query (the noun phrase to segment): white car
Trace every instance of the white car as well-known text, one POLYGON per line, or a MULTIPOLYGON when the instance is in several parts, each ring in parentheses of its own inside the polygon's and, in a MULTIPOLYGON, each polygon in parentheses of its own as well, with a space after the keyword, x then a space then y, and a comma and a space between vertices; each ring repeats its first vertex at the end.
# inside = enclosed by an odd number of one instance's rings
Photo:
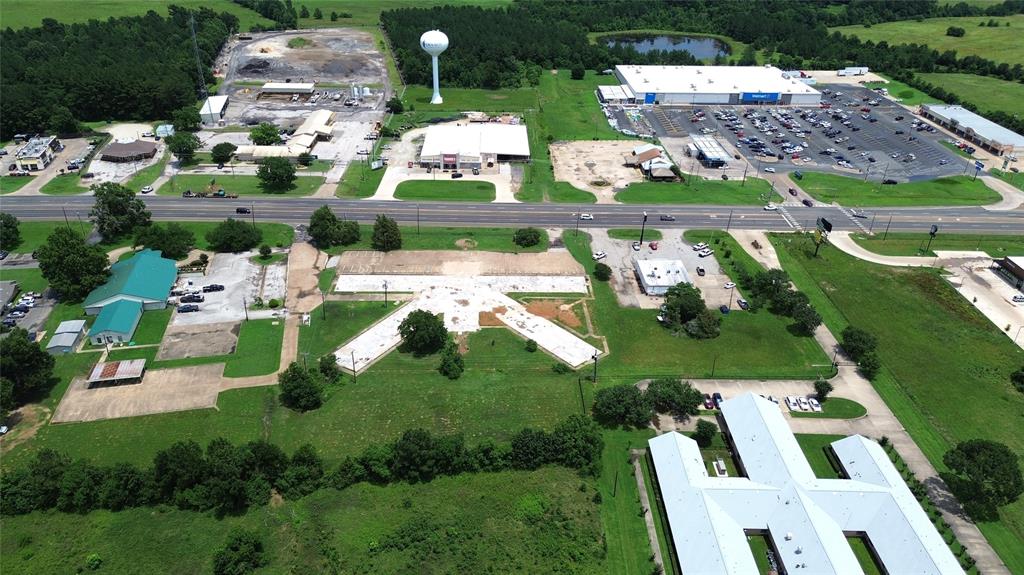
POLYGON ((707 244, 703 242, 693 245, 692 249, 695 251, 702 251, 708 248, 707 244))
POLYGON ((808 402, 812 411, 817 412, 822 412, 822 407, 818 401, 814 398, 808 398, 808 402))
POLYGON ((711 256, 714 252, 713 250, 708 248, 709 249, 705 249, 698 253, 698 256, 702 258, 711 256))
POLYGON ((767 167, 763 170, 767 173, 776 173, 776 172, 775 168, 769 167, 767 167))
POLYGON ((803 397, 798 397, 797 400, 801 410, 806 411, 811 411, 811 406, 807 398, 803 397))
POLYGON ((605 258, 607 255, 605 252, 601 251, 594 253, 592 257, 594 261, 598 261, 605 258))
POLYGON ((152 186, 145 186, 141 188, 141 193, 146 194, 151 193, 154 191, 152 186))
POLYGON ((736 284, 735 283, 730 281, 725 283, 724 286, 725 289, 731 289, 735 288, 736 284))
POLYGON ((777 211, 778 208, 774 204, 770 203, 766 205, 762 208, 766 211, 777 211))
POLYGON ((150 131, 146 131, 141 134, 142 137, 151 138, 155 136, 155 134, 154 133, 150 131))
POLYGON ((785 396, 785 402, 788 408, 792 411, 800 411, 801 409, 797 400, 796 396, 785 396))
POLYGON ((582 213, 578 216, 580 220, 590 220, 590 221, 594 220, 593 215, 588 213, 582 213))
POLYGON ((638 241, 634 241, 631 246, 634 252, 635 251, 640 251, 642 246, 642 244, 638 241))
POLYGON ((1013 303, 1024 303, 1024 295, 1014 295, 1012 299, 1013 303))

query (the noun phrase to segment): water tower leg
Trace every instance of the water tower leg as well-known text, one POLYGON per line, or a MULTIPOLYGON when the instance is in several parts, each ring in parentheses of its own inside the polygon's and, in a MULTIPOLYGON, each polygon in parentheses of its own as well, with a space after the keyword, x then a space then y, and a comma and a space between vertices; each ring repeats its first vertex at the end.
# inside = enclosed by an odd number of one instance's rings
POLYGON ((432 56, 433 74, 433 94, 430 104, 442 104, 443 100, 440 94, 439 87, 438 56, 432 56))

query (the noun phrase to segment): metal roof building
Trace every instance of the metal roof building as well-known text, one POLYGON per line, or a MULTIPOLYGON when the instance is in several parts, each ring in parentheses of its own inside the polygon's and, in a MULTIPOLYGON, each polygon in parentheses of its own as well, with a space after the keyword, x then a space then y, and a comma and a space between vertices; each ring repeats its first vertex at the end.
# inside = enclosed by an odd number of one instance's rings
POLYGON ((144 309, 163 309, 166 305, 168 296, 177 276, 177 269, 174 261, 163 257, 160 251, 144 249, 132 257, 113 264, 110 269, 111 275, 108 281, 88 294, 83 305, 88 315, 97 315, 104 306, 119 300, 133 300, 143 304, 144 309))
POLYGON ((281 145, 247 145, 238 147, 235 154, 240 160, 249 161, 256 161, 270 157, 283 157, 291 160, 295 160, 304 153, 311 153, 317 141, 330 140, 333 134, 335 113, 329 110, 320 109, 312 112, 295 131, 288 141, 281 145))
POLYGON ((421 165, 442 166, 447 169, 470 168, 505 161, 524 161, 529 159, 530 151, 526 126, 500 123, 472 123, 468 124, 442 124, 428 127, 420 155, 421 165))
POLYGON ((719 142, 713 137, 709 135, 697 134, 693 134, 690 139, 697 150, 697 157, 700 162, 707 167, 720 167, 726 165, 732 158, 719 142))
POLYGON ((144 373, 145 365, 145 359, 138 359, 134 360, 128 360, 97 363, 91 371, 86 382, 90 385, 95 383, 112 382, 121 382, 136 379, 141 379, 144 373))
POLYGON ((633 92, 637 103, 667 105, 734 104, 817 105, 820 101, 821 93, 803 82, 784 74, 782 70, 772 66, 695 66, 619 65, 615 67, 615 76, 633 92))
POLYGON ((670 288, 681 283, 692 283, 686 271, 684 264, 680 260, 664 259, 634 259, 634 271, 645 293, 649 295, 665 295, 670 288))
POLYGON ((157 144, 153 142, 141 140, 137 140, 129 142, 113 142, 102 151, 101 160, 113 162, 127 162, 140 160, 153 157, 157 150, 157 144))
POLYGON ((228 96, 209 96, 201 108, 200 114, 202 123, 207 125, 214 124, 220 121, 226 111, 229 99, 228 96))
POLYGON ((296 94, 309 94, 313 93, 315 86, 313 83, 282 83, 268 82, 262 86, 261 91, 265 93, 296 94))
POLYGON ((711 478, 695 441, 673 431, 648 441, 671 532, 671 542, 683 573, 737 575, 759 572, 746 537, 747 532, 765 533, 784 572, 823 575, 864 573, 846 538, 850 535, 865 536, 869 548, 888 573, 912 573, 920 575, 963 574, 962 568, 879 444, 856 434, 833 443, 832 448, 848 479, 817 479, 777 405, 752 393, 722 402, 722 415, 745 477, 711 478))
POLYGON ((1019 134, 962 107, 957 105, 945 105, 923 104, 920 109, 921 113, 927 118, 935 121, 947 129, 997 155, 1012 154, 1019 155, 1024 153, 1024 135, 1019 134))

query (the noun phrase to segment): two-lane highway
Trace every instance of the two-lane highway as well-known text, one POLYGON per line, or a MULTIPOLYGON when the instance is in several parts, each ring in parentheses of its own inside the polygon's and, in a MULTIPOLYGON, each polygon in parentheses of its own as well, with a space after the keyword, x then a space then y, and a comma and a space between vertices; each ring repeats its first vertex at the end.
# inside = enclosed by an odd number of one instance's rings
MULTIPOLYGON (((812 228, 818 217, 826 217, 837 230, 861 231, 861 227, 879 232, 888 226, 891 231, 925 231, 934 223, 946 231, 1024 234, 1024 210, 989 211, 979 207, 919 208, 883 208, 867 211, 867 218, 855 218, 839 208, 830 206, 789 207, 784 211, 766 211, 758 206, 664 205, 621 205, 519 204, 428 202, 421 203, 309 198, 247 198, 233 199, 185 198, 155 196, 144 198, 155 220, 188 221, 216 221, 231 217, 253 218, 258 221, 296 224, 307 223, 312 212, 322 205, 329 205, 338 216, 367 223, 383 212, 404 224, 463 226, 501 226, 524 225, 568 228, 576 225, 578 212, 593 214, 593 220, 578 221, 580 228, 634 227, 640 225, 644 210, 649 214, 648 225, 664 228, 734 228, 768 230, 789 230, 795 227, 812 228), (238 207, 251 207, 252 215, 235 214, 238 207), (673 215, 676 221, 660 221, 661 215, 673 215)), ((93 203, 93 197, 8 196, 0 199, 0 209, 25 220, 53 220, 86 218, 93 203)))

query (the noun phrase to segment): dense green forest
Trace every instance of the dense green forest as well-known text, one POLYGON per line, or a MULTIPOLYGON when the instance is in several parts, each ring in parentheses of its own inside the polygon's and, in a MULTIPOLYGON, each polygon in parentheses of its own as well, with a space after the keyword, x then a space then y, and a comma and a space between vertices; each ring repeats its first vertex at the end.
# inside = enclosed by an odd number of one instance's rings
MULTIPOLYGON (((695 0, 691 2, 611 0, 584 0, 573 2, 523 0, 508 7, 488 10, 475 7, 405 8, 382 13, 381 21, 395 48, 397 59, 407 83, 428 84, 430 75, 430 58, 417 46, 420 33, 435 26, 448 34, 452 44, 441 62, 441 74, 447 84, 463 87, 505 88, 536 84, 538 69, 582 67, 599 71, 623 63, 691 64, 690 56, 660 52, 646 54, 587 43, 586 33, 644 29, 664 29, 725 35, 746 43, 767 55, 770 61, 786 69, 833 69, 857 63, 913 82, 912 72, 956 72, 991 76, 1014 82, 1024 81, 1024 68, 975 56, 958 57, 954 51, 939 52, 923 45, 863 42, 856 37, 827 32, 829 26, 943 16, 1002 15, 1024 12, 1024 0, 1011 0, 982 8, 965 4, 940 5, 934 0, 908 0, 900 2, 865 0, 844 3, 797 0, 695 0)), ((986 116, 1017 131, 1024 131, 1024 120, 999 112, 988 112, 986 116)), ((957 101, 956 96, 943 92, 946 101, 957 101)), ((971 102, 961 102, 966 108, 977 109, 971 102)))
MULTIPOLYGON (((269 19, 275 21, 277 29, 292 29, 297 28, 298 16, 290 0, 232 0, 237 4, 252 10, 269 19)), ((259 31, 258 26, 253 26, 251 31, 259 31)))
POLYGON ((18 132, 46 132, 62 134, 75 132, 78 121, 169 118, 172 111, 195 102, 200 82, 213 82, 211 66, 230 33, 238 27, 238 18, 228 13, 219 14, 204 8, 193 12, 171 5, 167 19, 152 11, 141 17, 128 17, 70 25, 46 18, 41 27, 16 30, 8 28, 0 33, 3 55, 0 59, 0 97, 4 112, 0 117, 0 138, 7 139, 18 132), (195 16, 195 29, 205 77, 200 80, 193 52, 189 20, 190 14, 195 16))

